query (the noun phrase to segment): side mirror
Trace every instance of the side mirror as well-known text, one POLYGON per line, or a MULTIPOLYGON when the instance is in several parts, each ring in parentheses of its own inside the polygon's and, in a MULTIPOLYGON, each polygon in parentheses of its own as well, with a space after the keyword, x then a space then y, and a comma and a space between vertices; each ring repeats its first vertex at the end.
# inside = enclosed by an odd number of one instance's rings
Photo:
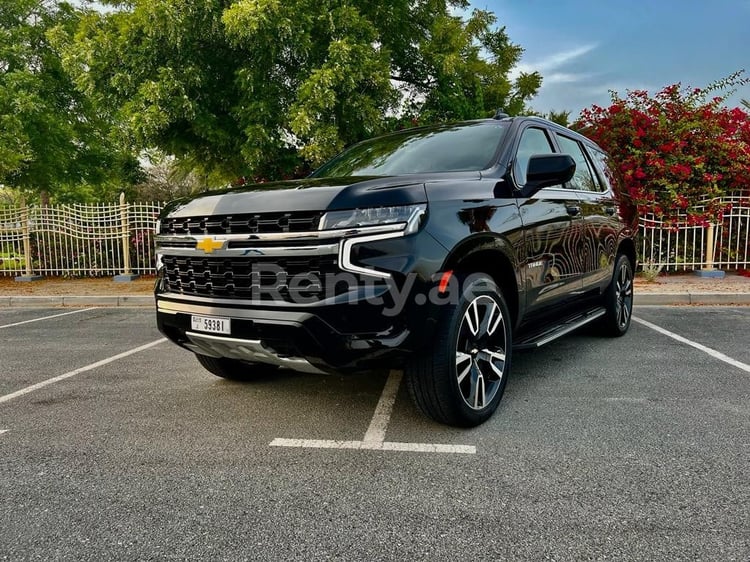
POLYGON ((557 185, 567 182, 573 177, 576 167, 576 163, 570 155, 564 154, 540 154, 531 156, 528 165, 526 177, 527 179, 526 185, 520 190, 523 197, 529 197, 545 187, 557 185))

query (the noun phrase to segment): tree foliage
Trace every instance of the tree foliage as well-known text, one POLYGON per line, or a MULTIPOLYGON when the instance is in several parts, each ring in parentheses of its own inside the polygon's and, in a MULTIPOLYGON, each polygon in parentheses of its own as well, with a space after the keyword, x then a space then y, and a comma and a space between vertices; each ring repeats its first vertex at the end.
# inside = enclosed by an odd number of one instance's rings
POLYGON ((353 142, 405 124, 485 117, 501 106, 511 113, 520 113, 542 83, 538 73, 523 74, 512 82, 507 78, 523 50, 511 42, 491 12, 476 10, 465 20, 453 11, 468 8, 467 0, 358 0, 132 0, 126 3, 112 2, 118 9, 110 13, 86 10, 73 41, 65 50, 65 64, 82 92, 94 99, 99 107, 111 109, 124 126, 125 135, 140 147, 156 147, 216 180, 231 180, 242 176, 281 177, 318 164, 353 142))
POLYGON ((750 167, 750 116, 740 108, 729 109, 722 104, 728 95, 710 97, 711 93, 747 83, 738 72, 705 88, 686 89, 677 84, 669 86, 652 96, 645 91, 629 91, 624 98, 612 91, 612 104, 607 108, 595 106, 583 111, 575 126, 606 149, 623 175, 627 194, 637 206, 641 215, 649 213, 668 222, 676 220, 679 215, 686 215, 689 224, 705 224, 720 217, 725 209, 717 200, 723 195, 734 192, 750 193, 748 174, 750 167))
POLYGON ((110 122, 100 114, 90 100, 77 89, 63 68, 59 51, 55 46, 55 37, 73 32, 78 24, 78 14, 75 8, 66 3, 43 0, 8 0, 0 5, 0 183, 32 193, 47 192, 61 199, 102 196, 102 188, 136 179, 138 168, 137 160, 119 146, 110 122))

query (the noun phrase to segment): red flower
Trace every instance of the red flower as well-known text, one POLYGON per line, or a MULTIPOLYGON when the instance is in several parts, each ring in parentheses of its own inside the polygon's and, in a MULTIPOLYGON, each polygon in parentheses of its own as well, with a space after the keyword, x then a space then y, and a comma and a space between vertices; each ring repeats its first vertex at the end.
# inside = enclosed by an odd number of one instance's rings
POLYGON ((674 143, 670 142, 669 143, 665 143, 659 146, 659 151, 663 153, 670 153, 674 151, 675 147, 674 143))

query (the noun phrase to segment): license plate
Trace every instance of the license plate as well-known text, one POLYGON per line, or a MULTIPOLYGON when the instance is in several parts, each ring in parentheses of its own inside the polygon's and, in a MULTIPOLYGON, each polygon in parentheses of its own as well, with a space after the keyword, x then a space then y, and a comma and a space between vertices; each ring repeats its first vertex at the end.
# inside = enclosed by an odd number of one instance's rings
POLYGON ((230 318, 219 318, 193 315, 191 320, 192 322, 192 330, 197 331, 212 333, 230 334, 230 318))

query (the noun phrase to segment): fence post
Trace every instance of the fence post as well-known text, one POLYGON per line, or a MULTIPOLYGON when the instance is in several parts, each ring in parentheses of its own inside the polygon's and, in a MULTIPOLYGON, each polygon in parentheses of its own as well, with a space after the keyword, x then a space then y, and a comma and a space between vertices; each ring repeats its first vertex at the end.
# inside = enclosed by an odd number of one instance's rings
POLYGON ((725 276, 725 272, 714 268, 714 258, 715 226, 713 223, 709 223, 706 229, 706 244, 704 265, 700 270, 696 270, 695 274, 701 277, 718 278, 722 278, 725 276))
POLYGON ((119 200, 120 204, 121 226, 121 234, 123 258, 123 273, 113 277, 114 282, 129 282, 136 279, 140 276, 131 272, 130 259, 130 245, 129 240, 130 236, 129 227, 129 205, 125 200, 125 194, 122 192, 119 200))
POLYGON ((24 198, 22 199, 20 217, 22 238, 23 242, 23 250, 25 266, 25 273, 15 278, 15 281, 27 282, 28 281, 35 281, 43 279, 43 276, 33 274, 33 258, 31 248, 31 231, 29 223, 30 216, 29 209, 24 198))

